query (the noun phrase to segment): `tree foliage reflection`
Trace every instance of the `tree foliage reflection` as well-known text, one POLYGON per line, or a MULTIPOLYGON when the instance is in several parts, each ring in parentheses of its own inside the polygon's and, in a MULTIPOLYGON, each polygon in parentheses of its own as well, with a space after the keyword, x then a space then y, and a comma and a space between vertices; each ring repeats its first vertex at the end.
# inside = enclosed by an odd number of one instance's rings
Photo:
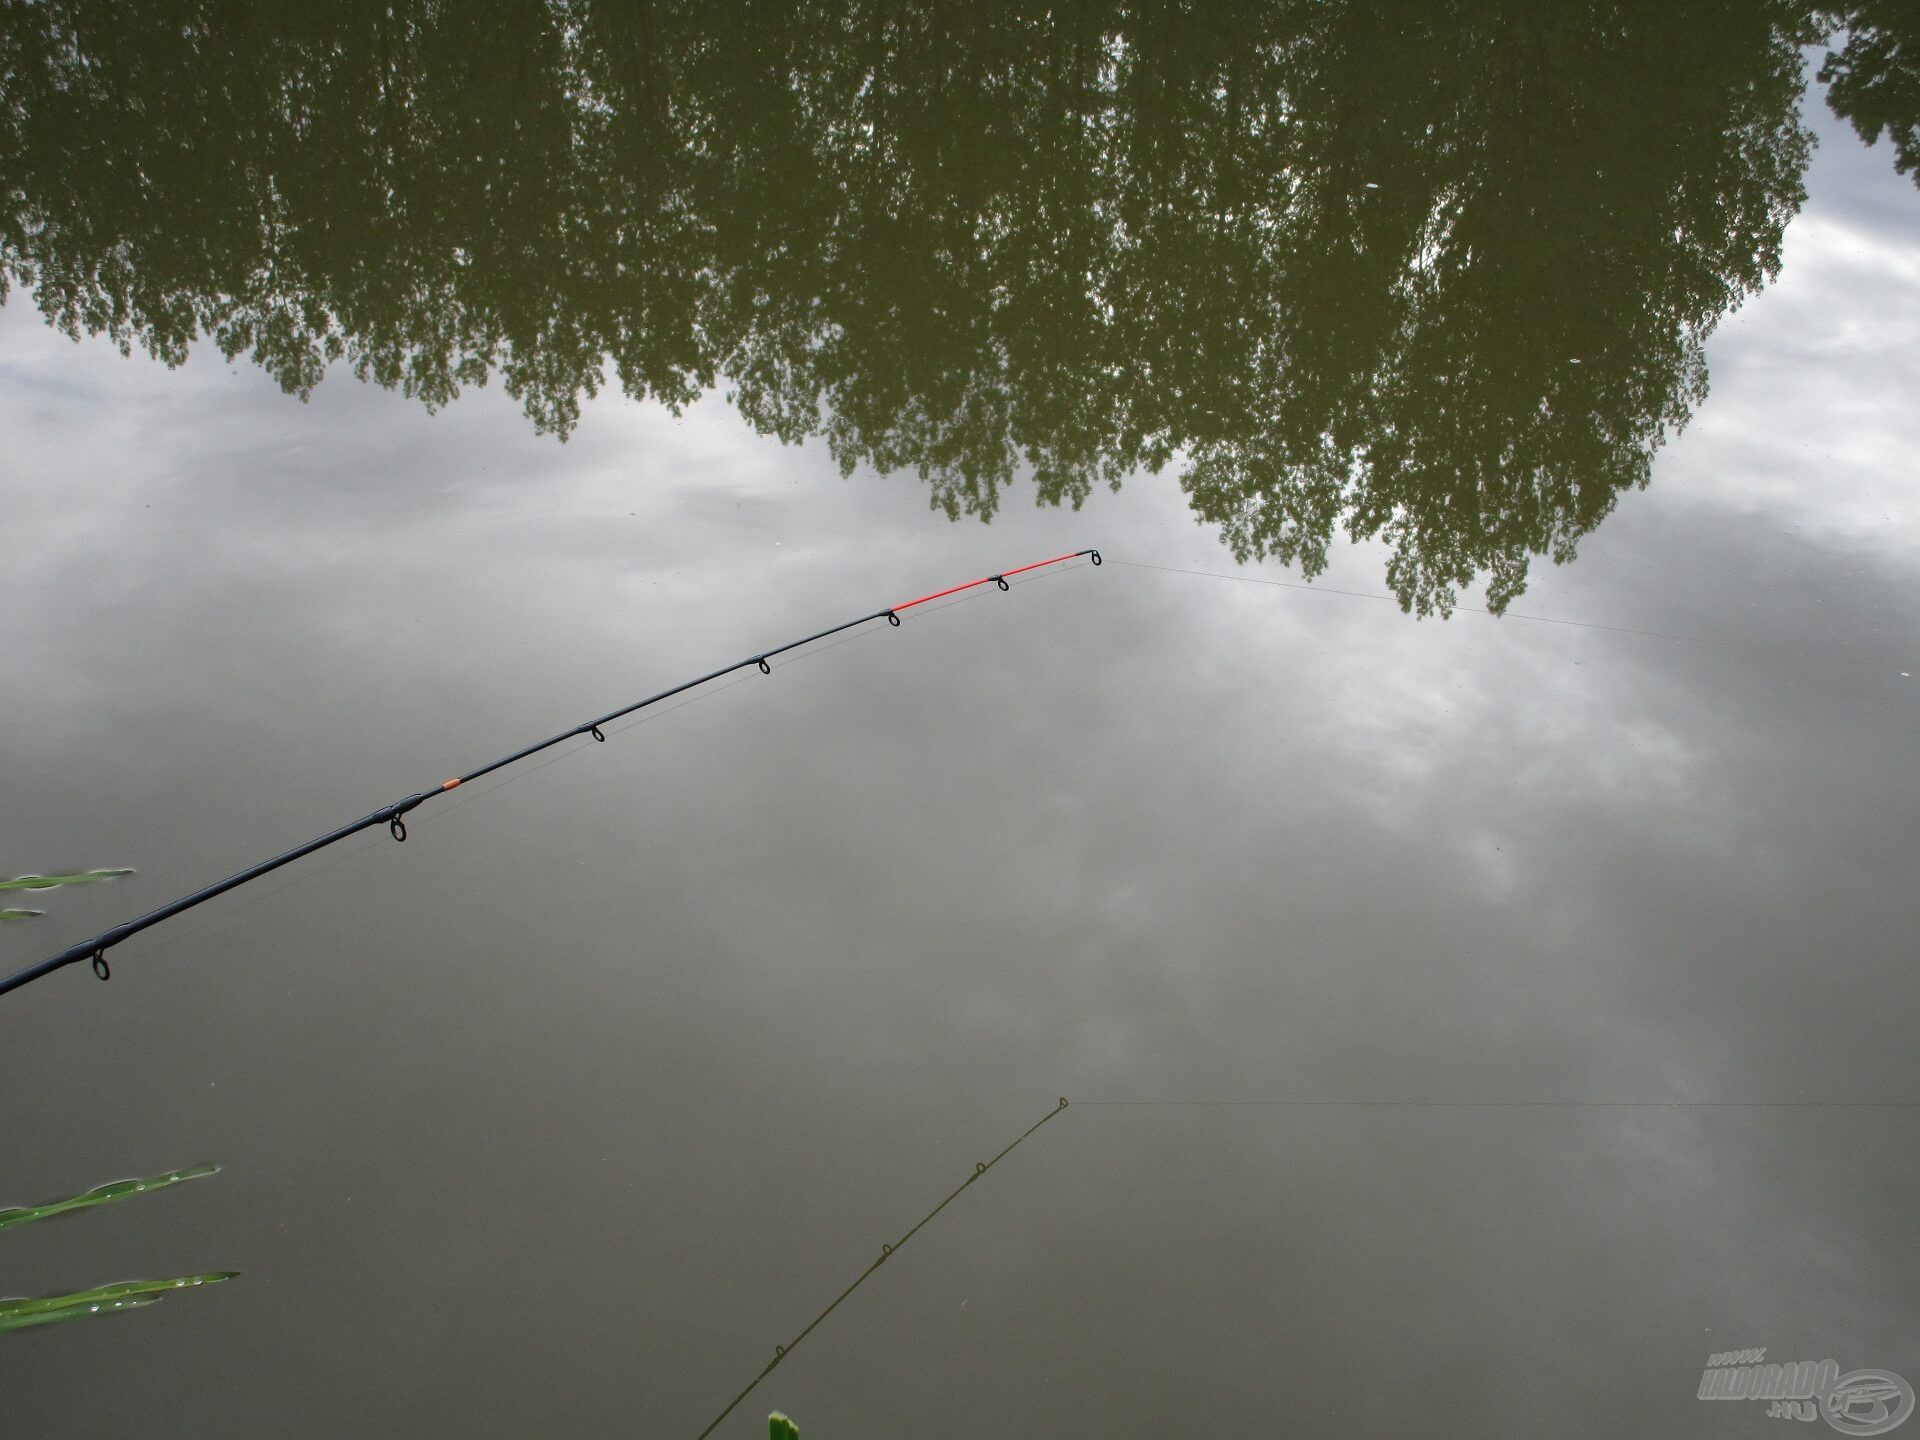
MULTIPOLYGON (((1427 613, 1479 580, 1496 610, 1522 591, 1533 556, 1568 560, 1705 394, 1704 341, 1719 319, 1773 276, 1808 158, 1800 51, 1834 21, 1796 0, 1605 0, 1577 7, 1494 0, 1375 4, 1280 0, 1215 7, 1135 3, 645 3, 404 0, 291 7, 227 0, 121 7, 90 0, 0 0, 0 271, 67 334, 99 334, 177 365, 201 336, 304 397, 333 363, 437 407, 496 373, 540 430, 565 435, 603 382, 677 408, 719 383, 761 433, 826 442, 841 466, 915 471, 947 515, 990 517, 1015 477, 1029 473, 1043 502, 1078 504, 1097 487, 1174 464, 1195 513, 1246 559, 1274 556, 1317 574, 1339 535, 1381 540, 1401 604, 1427 613)), ((1889 82, 1872 37, 1908 22, 1872 3, 1854 6, 1833 89, 1858 125, 1893 129, 1904 166, 1913 162, 1913 85, 1889 82)))

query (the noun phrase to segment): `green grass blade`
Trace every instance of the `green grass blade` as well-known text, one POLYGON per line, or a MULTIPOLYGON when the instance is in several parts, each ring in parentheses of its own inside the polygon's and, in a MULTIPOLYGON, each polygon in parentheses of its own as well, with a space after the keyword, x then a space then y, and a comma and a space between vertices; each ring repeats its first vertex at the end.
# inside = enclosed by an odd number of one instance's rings
POLYGON ((84 1310, 92 1314, 107 1306, 125 1308, 121 1302, 140 1300, 149 1296, 153 1301, 174 1290, 224 1282, 237 1276, 239 1272, 210 1272, 203 1274, 157 1280, 125 1281, 64 1295, 46 1297, 0 1299, 0 1330, 23 1328, 24 1324, 41 1323, 35 1318, 50 1316, 65 1310, 84 1310))
POLYGON ((769 1414, 769 1440, 799 1440, 799 1432, 796 1425, 783 1413, 776 1411, 769 1414))
POLYGON ((47 1311, 15 1316, 0 1308, 0 1333, 12 1331, 79 1318, 86 1315, 113 1313, 150 1306, 158 1303, 159 1296, 146 1297, 130 1297, 119 1300, 75 1305, 47 1311))
POLYGON ((0 1230, 71 1211, 106 1203, 217 1173, 220 1167, 212 1163, 168 1172, 152 1178, 123 1180, 100 1185, 82 1194, 37 1206, 0 1209, 0 1230))
POLYGON ((41 916, 44 912, 36 910, 14 909, 0 909, 0 922, 24 920, 41 916))
POLYGON ((0 881, 0 891, 17 890, 36 890, 89 883, 126 876, 135 872, 130 868, 109 868, 90 871, 56 875, 26 875, 0 881))

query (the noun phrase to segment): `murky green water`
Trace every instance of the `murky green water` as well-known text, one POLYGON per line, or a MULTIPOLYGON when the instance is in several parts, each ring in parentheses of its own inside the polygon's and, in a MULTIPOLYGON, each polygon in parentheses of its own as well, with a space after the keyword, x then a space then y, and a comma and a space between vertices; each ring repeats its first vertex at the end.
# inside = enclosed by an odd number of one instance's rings
POLYGON ((1108 563, 1016 583, 822 649, 417 812, 404 848, 376 831, 119 947, 105 987, 78 965, 0 999, 0 1209, 213 1161, 221 1177, 0 1234, 0 1297, 234 1270, 238 1279, 149 1308, 0 1336, 0 1434, 693 1434, 880 1249, 1064 1094, 1075 1102, 875 1273, 717 1433, 755 1436, 776 1405, 814 1436, 1747 1434, 1769 1406, 1695 1398, 1709 1354, 1745 1348, 1920 1378, 1914 1191, 1920 577, 1920 34, 1907 6, 1786 4, 887 7, 104 6, 0 0, 0 637, 0 878, 133 868, 112 882, 6 890, 5 972, 376 806, 743 654, 952 583, 1093 544, 1108 563))

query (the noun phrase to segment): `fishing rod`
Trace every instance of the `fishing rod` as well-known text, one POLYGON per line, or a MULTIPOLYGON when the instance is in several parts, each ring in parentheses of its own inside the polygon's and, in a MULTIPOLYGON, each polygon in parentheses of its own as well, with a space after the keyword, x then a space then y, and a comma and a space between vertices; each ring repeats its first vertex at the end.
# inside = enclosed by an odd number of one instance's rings
POLYGON ((732 1412, 789 1353, 817 1327, 877 1269, 934 1219, 966 1189, 982 1177, 1037 1130, 1069 1106, 1068 1098, 1062 1095, 1055 1106, 988 1161, 976 1162, 973 1171, 936 1206, 897 1241, 882 1245, 880 1252, 852 1283, 821 1311, 788 1343, 775 1346, 773 1356, 754 1378, 695 1439, 706 1440, 732 1412))
POLYGON ((404 817, 425 802, 578 736, 589 735, 597 742, 605 742, 604 725, 752 665, 770 676, 772 659, 803 646, 879 620, 898 628, 903 613, 916 607, 989 584, 1008 592, 1010 577, 1088 556, 1095 567, 1103 563, 1098 549, 1083 549, 1004 571, 898 603, 753 655, 588 721, 391 804, 127 922, 115 926, 0 981, 0 996, 80 960, 90 960, 95 975, 104 982, 112 976, 105 952, 138 933, 362 831, 385 823, 394 841, 405 842, 408 833, 404 817))

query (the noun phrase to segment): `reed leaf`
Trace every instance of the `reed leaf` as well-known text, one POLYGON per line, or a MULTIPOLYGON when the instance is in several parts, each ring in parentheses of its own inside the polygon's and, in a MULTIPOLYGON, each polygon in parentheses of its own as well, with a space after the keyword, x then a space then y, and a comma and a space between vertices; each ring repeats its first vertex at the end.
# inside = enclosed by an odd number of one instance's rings
POLYGON ((36 1206, 0 1208, 0 1230, 71 1211, 107 1203, 217 1173, 220 1167, 213 1163, 171 1171, 148 1179, 129 1179, 104 1184, 78 1195, 36 1206))
POLYGON ((54 875, 26 875, 0 881, 0 891, 17 890, 38 890, 89 883, 126 876, 135 873, 130 868, 109 868, 89 871, 54 875))
POLYGON ((60 1322, 94 1314, 103 1314, 147 1307, 158 1303, 158 1296, 152 1297, 131 1297, 119 1300, 75 1305, 43 1312, 14 1316, 0 1309, 0 1333, 60 1322))
POLYGON ((166 1279, 125 1281, 69 1294, 45 1297, 0 1299, 0 1333, 89 1314, 108 1313, 153 1303, 174 1290, 224 1282, 235 1277, 239 1272, 223 1271, 166 1279))

